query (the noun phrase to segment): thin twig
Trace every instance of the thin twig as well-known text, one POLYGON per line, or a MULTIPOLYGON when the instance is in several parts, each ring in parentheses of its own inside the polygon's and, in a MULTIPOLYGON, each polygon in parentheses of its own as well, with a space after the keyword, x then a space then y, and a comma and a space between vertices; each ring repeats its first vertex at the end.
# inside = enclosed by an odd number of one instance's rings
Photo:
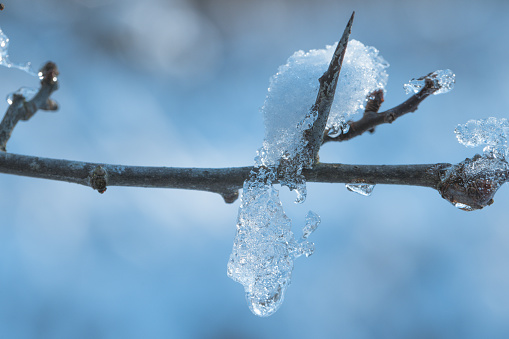
POLYGON ((14 94, 10 105, 0 125, 0 151, 6 152, 6 145, 17 123, 21 120, 28 120, 39 110, 54 111, 58 109, 57 103, 50 98, 51 94, 58 89, 58 70, 55 64, 51 62, 49 62, 40 70, 39 75, 41 79, 41 86, 37 94, 28 102, 21 94, 14 94))
POLYGON ((347 133, 343 133, 336 137, 331 137, 325 134, 323 139, 323 143, 331 141, 345 141, 361 135, 365 132, 373 130, 376 126, 387 123, 392 123, 398 118, 408 113, 416 111, 420 103, 439 89, 433 81, 426 79, 423 88, 417 93, 401 104, 395 107, 381 113, 373 112, 365 112, 362 118, 357 121, 349 121, 348 123, 350 127, 347 133))

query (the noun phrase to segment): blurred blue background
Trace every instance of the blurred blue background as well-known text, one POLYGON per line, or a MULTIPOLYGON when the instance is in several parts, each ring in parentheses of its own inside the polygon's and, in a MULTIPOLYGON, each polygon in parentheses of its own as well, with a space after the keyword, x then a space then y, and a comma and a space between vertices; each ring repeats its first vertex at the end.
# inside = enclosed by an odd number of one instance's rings
MULTIPOLYGON (((232 246, 239 202, 227 206, 219 195, 191 191, 110 187, 105 194, 72 184, 0 174, 0 338, 489 338, 509 338, 509 266, 508 187, 501 187, 493 205, 481 211, 463 212, 453 207, 430 188, 377 186, 370 198, 351 193, 342 184, 309 184, 306 204, 293 205, 294 193, 280 191, 297 235, 310 208, 321 216, 322 223, 310 239, 317 245, 314 256, 297 260, 285 303, 275 315, 264 319, 253 316, 246 305, 242 286, 226 277, 226 265, 232 246)), ((57 113, 39 113, 28 123, 19 123, 8 145, 9 152, 57 158, 134 165, 221 167, 250 165, 263 139, 263 122, 260 112, 270 77, 295 50, 321 48, 338 40, 353 9, 357 13, 351 37, 377 48, 391 66, 384 109, 406 100, 402 85, 412 78, 450 67, 458 77, 453 92, 427 99, 417 112, 346 143, 325 145, 321 152, 321 161, 363 164, 396 164, 458 162, 481 151, 466 148, 455 141, 454 126, 474 118, 507 117, 509 8, 507 1, 419 1, 177 0, 72 0, 4 1, 5 9, 0 14, 0 26, 11 39, 10 55, 13 62, 31 61, 37 68, 49 59, 59 64, 61 89, 53 95, 62 107, 57 113)), ((37 86, 37 80, 18 70, 0 68, 0 92, 5 96, 22 86, 37 86)), ((7 102, 1 102, 0 111, 7 109, 7 102)))

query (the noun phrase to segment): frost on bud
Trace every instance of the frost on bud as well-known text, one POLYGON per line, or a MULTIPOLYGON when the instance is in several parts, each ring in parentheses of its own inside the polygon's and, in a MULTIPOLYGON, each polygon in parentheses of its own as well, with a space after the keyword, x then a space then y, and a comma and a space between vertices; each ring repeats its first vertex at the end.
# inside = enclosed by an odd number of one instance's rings
POLYGON ((509 171, 509 165, 507 161, 509 153, 508 149, 509 123, 506 119, 499 119, 492 117, 487 119, 471 120, 465 124, 456 126, 455 133, 459 142, 468 147, 474 147, 486 145, 483 150, 483 155, 476 155, 471 159, 467 159, 461 163, 453 166, 445 173, 438 188, 443 198, 449 201, 459 208, 465 210, 476 210, 492 204, 495 193, 508 179, 509 171))
POLYGON ((493 203, 493 198, 498 189, 507 181, 509 172, 509 165, 505 160, 486 156, 477 155, 472 158, 467 158, 462 162, 449 168, 442 176, 438 189, 443 198, 447 200, 460 209, 470 211, 480 209, 493 203))
POLYGON ((417 93, 422 90, 425 86, 429 86, 429 89, 434 90, 433 95, 446 93, 452 90, 454 86, 455 80, 455 74, 449 69, 444 70, 438 70, 427 75, 419 78, 410 80, 409 83, 404 85, 404 87, 406 94, 417 93))

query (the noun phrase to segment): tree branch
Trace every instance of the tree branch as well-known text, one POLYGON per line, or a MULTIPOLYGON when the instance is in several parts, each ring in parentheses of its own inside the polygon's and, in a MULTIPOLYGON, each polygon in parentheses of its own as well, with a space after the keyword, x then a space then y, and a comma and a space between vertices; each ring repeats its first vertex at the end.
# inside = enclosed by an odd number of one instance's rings
POLYGON ((56 66, 53 62, 49 62, 39 71, 39 76, 41 80, 41 86, 37 94, 28 102, 22 94, 14 94, 10 105, 0 125, 0 151, 6 152, 6 145, 17 123, 21 120, 28 120, 39 110, 55 111, 59 108, 56 102, 49 98, 54 91, 58 89, 58 70, 56 66))
MULTIPOLYGON (((88 186, 102 193, 110 186, 120 186, 185 189, 211 192, 220 194, 227 203, 233 203, 238 197, 238 191, 249 176, 253 167, 213 168, 184 168, 131 166, 93 163, 37 157, 7 153, 0 153, 0 173, 62 181, 88 186)), ((490 204, 495 191, 509 178, 509 165, 505 164, 497 175, 465 175, 465 167, 478 158, 474 157, 456 165, 447 163, 412 165, 355 165, 318 163, 311 169, 304 169, 303 174, 308 182, 333 183, 359 183, 420 186, 436 189, 447 200, 454 204, 461 203, 467 205, 473 209, 479 209, 490 204), (488 193, 480 196, 479 191, 488 193), (492 189, 486 190, 489 185, 492 189)))
MULTIPOLYGON (((401 104, 384 112, 370 111, 366 110, 362 118, 357 121, 349 121, 348 123, 350 127, 347 133, 343 133, 336 137, 330 137, 326 132, 323 139, 323 143, 331 141, 344 141, 349 140, 362 134, 367 131, 373 131, 376 126, 386 123, 392 123, 398 118, 408 113, 416 111, 420 103, 429 96, 441 88, 437 85, 438 83, 428 78, 425 78, 425 83, 422 89, 417 93, 401 104)), ((370 96, 374 94, 373 92, 370 96)))

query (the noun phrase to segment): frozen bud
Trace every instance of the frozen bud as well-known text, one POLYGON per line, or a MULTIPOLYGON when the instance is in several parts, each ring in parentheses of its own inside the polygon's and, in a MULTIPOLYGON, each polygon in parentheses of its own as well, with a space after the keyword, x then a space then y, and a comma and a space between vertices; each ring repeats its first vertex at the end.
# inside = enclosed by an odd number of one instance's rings
POLYGON ((454 86, 455 80, 455 74, 449 69, 444 70, 438 70, 427 75, 419 78, 410 80, 409 83, 404 85, 404 87, 406 94, 417 93, 428 83, 429 88, 437 90, 433 92, 434 95, 446 93, 452 90, 454 86))

